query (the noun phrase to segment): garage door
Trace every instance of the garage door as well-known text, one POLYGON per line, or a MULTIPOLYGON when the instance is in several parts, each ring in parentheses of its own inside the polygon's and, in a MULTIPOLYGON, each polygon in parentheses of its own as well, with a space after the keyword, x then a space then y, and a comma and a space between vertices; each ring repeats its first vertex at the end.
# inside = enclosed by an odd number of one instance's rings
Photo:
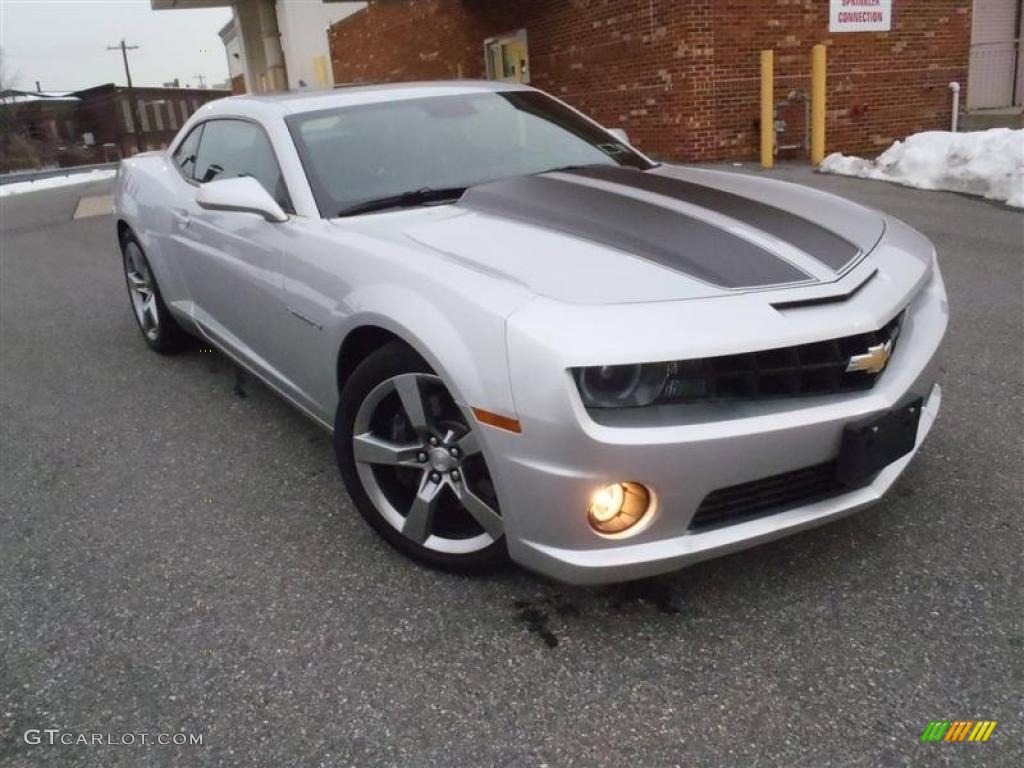
POLYGON ((1024 8, 1024 0, 973 0, 972 39, 969 71, 968 108, 991 108, 1006 107, 1019 103, 1022 89, 1017 82, 1022 67, 1019 54, 1022 16, 1024 8))

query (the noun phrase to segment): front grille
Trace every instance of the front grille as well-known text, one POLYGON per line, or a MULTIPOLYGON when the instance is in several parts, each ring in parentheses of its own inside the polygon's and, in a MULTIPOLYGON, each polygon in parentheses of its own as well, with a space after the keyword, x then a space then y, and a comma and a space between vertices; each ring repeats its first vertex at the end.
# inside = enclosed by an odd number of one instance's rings
POLYGON ((847 489, 836 480, 836 461, 825 463, 717 490, 706 496, 690 524, 690 530, 704 530, 790 509, 837 495, 847 489))
POLYGON ((756 352, 673 362, 669 367, 669 376, 658 402, 687 402, 711 400, 757 399, 830 394, 871 389, 880 374, 845 370, 852 356, 864 353, 871 347, 890 342, 895 346, 903 318, 902 312, 879 330, 836 339, 756 352))

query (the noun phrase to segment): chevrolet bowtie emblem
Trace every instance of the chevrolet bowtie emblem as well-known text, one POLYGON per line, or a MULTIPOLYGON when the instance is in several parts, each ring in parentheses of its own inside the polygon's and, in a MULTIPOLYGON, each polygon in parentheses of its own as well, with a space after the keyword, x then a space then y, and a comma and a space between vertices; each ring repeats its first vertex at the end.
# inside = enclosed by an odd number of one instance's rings
POLYGON ((866 353, 851 356, 845 372, 862 372, 876 374, 883 370, 891 356, 892 342, 891 340, 884 343, 869 347, 866 353))

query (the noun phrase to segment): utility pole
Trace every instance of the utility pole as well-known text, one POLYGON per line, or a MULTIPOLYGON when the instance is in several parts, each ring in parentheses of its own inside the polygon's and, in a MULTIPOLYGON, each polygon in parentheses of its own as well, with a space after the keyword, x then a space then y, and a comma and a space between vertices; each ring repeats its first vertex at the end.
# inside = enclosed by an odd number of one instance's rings
POLYGON ((204 74, 198 74, 194 77, 198 82, 198 86, 201 90, 206 88, 206 80, 204 74))
POLYGON ((123 38, 117 46, 107 46, 107 50, 120 50, 122 53, 128 89, 128 94, 129 106, 135 129, 135 135, 137 150, 141 153, 145 147, 142 135, 142 125, 138 113, 137 104, 135 99, 127 56, 127 51, 132 50, 136 50, 140 47, 136 45, 127 46, 123 38))

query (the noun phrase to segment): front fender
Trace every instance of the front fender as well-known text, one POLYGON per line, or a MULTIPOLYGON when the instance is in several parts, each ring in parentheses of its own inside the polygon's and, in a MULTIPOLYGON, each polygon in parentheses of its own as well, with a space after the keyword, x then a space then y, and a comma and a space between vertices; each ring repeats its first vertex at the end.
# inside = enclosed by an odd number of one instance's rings
POLYGON ((398 284, 374 284, 354 290, 346 302, 353 311, 339 324, 338 333, 341 340, 358 328, 366 326, 380 327, 401 338, 420 354, 445 381, 457 403, 466 407, 479 407, 513 417, 516 411, 508 373, 505 337, 505 321, 508 313, 495 312, 494 307, 481 306, 469 295, 451 294, 444 298, 445 310, 416 290, 398 284))
POLYGON ((163 154, 145 154, 121 162, 114 188, 114 205, 116 221, 125 223, 139 242, 155 275, 165 302, 170 306, 174 306, 188 295, 183 275, 174 260, 169 241, 173 192, 169 185, 171 181, 163 154))

